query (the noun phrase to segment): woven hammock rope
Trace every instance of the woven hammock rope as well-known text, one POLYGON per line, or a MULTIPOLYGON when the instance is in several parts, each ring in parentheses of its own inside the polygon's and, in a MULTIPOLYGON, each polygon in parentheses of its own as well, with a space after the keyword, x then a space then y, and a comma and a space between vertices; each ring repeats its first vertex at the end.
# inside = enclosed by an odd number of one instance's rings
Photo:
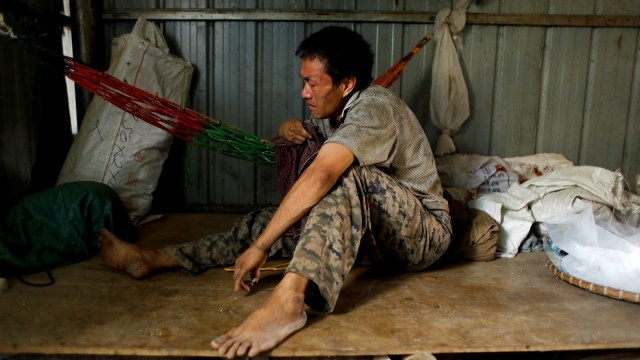
MULTIPOLYGON (((275 144, 241 129, 206 116, 133 86, 103 72, 95 70, 69 57, 53 54, 39 47, 36 52, 50 62, 59 64, 61 57, 65 75, 79 86, 139 119, 164 130, 176 137, 202 148, 215 151, 225 155, 265 165, 275 166, 275 144)), ((408 53, 383 74, 372 82, 372 84, 390 88, 400 76, 409 61, 433 36, 427 35, 408 53)))
POLYGON ((273 144, 241 129, 221 122, 130 85, 104 72, 99 72, 70 58, 65 58, 66 76, 76 84, 89 91, 135 117, 164 130, 176 137, 204 148, 216 151, 222 154, 254 162, 260 164, 270 165, 274 164, 275 150, 273 144))

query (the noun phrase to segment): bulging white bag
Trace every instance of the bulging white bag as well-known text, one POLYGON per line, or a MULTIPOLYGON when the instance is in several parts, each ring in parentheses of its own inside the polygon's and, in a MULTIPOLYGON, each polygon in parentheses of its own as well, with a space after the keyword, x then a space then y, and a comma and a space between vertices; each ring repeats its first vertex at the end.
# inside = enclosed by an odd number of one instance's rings
MULTIPOLYGON (((93 97, 58 178, 58 184, 76 181, 95 181, 104 183, 110 186, 119 194, 133 222, 138 223, 150 210, 152 203, 152 195, 155 189, 172 142, 172 135, 127 113, 97 96, 93 97)), ((158 28, 146 20, 141 18, 137 22, 132 32, 114 39, 112 45, 112 55, 108 74, 145 91, 181 105, 185 105, 193 70, 192 65, 186 61, 170 54, 167 43, 158 28)))

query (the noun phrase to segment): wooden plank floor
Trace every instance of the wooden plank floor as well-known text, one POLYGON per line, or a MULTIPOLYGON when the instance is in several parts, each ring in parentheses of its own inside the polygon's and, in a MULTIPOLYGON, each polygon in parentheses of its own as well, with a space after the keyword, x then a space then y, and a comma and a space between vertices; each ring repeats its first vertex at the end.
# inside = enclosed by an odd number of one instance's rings
MULTIPOLYGON (((513 259, 501 259, 487 263, 460 262, 436 266, 428 271, 391 277, 362 266, 354 270, 341 294, 336 311, 328 315, 311 315, 308 325, 285 341, 270 354, 274 357, 309 357, 395 355, 423 353, 444 354, 618 349, 640 351, 640 305, 593 294, 557 279, 546 267, 544 253, 524 253, 513 259)), ((84 262, 54 270, 55 284, 47 287, 28 286, 10 278, 10 290, 0 295, 0 354, 66 354, 156 356, 217 356, 209 347, 210 340, 241 321, 267 297, 283 273, 265 273, 257 291, 247 296, 235 294, 232 290, 231 275, 221 269, 213 269, 195 277, 180 271, 162 274, 145 280, 135 280, 109 269, 97 257, 84 262)), ((139 227, 142 244, 160 246, 173 241, 186 241, 208 233, 229 227, 236 215, 196 214, 168 214, 163 219, 139 227)), ((29 277, 31 281, 45 280, 40 273, 29 277)))

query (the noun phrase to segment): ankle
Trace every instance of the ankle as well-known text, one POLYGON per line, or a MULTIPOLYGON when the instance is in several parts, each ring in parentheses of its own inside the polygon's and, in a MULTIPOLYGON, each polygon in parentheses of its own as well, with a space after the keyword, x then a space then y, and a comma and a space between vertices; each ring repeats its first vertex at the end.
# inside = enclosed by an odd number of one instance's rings
POLYGON ((278 285, 278 288, 291 294, 300 294, 303 298, 306 291, 309 281, 306 277, 292 272, 287 272, 283 278, 278 285))
POLYGON ((150 270, 167 269, 172 269, 181 267, 181 264, 162 249, 143 249, 141 252, 142 258, 145 264, 150 270))

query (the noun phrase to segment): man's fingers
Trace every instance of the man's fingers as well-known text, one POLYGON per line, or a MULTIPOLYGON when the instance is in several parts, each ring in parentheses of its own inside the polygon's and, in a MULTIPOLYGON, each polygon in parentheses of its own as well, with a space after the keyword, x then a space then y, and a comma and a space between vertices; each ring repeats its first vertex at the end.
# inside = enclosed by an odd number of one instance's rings
POLYGON ((234 291, 237 292, 241 290, 248 292, 250 291, 252 287, 258 283, 259 275, 259 270, 257 271, 251 271, 251 280, 245 280, 245 275, 246 273, 238 271, 234 272, 234 291), (240 277, 241 272, 243 275, 240 277))
POLYGON ((238 287, 233 289, 237 292, 241 290, 242 290, 246 292, 250 292, 253 286, 257 284, 259 279, 255 278, 251 279, 253 280, 244 280, 240 282, 237 286, 238 287))
POLYGON ((243 281, 239 282, 241 283, 236 283, 234 287, 234 291, 236 292, 243 291, 248 292, 250 289, 247 284, 243 281))
POLYGON ((306 139, 310 139, 311 135, 305 128, 301 121, 295 121, 291 123, 291 124, 288 130, 288 140, 297 144, 303 143, 306 139))
POLYGON ((236 267, 236 271, 234 271, 234 291, 239 292, 241 289, 245 290, 243 281, 245 276, 246 272, 242 271, 237 268, 236 267))
POLYGON ((240 282, 234 281, 234 292, 239 292, 240 290, 244 290, 242 286, 243 286, 242 282, 240 282))
POLYGON ((302 143, 308 139, 311 138, 311 135, 305 131, 305 133, 295 132, 297 133, 292 132, 290 136, 290 141, 297 144, 301 144, 302 143))
POLYGON ((301 125, 300 127, 296 128, 296 133, 306 139, 307 139, 311 138, 311 134, 301 125))
POLYGON ((250 281, 252 286, 257 284, 259 282, 260 276, 260 267, 258 267, 251 272, 251 281, 250 281))
POLYGON ((303 136, 296 134, 292 135, 292 136, 290 141, 296 144, 300 144, 304 142, 306 140, 303 136))

